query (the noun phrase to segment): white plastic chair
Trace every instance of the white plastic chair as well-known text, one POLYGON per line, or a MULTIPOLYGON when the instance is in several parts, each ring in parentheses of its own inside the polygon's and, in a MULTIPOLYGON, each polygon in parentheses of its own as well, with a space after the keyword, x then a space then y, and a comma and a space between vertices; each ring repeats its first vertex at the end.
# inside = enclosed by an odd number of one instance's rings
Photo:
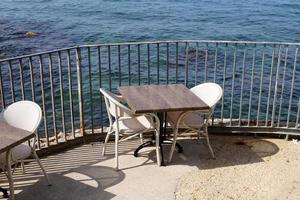
POLYGON ((189 130, 194 131, 198 133, 198 140, 202 134, 206 138, 208 147, 210 151, 212 157, 215 158, 213 150, 210 144, 207 127, 213 113, 215 109, 216 104, 221 98, 223 94, 223 90, 218 84, 214 83, 204 83, 196 86, 190 89, 196 95, 204 102, 209 106, 209 110, 205 111, 200 111, 178 112, 167 112, 167 120, 171 125, 173 129, 173 143, 170 152, 168 161, 171 162, 176 143, 177 138, 178 134, 178 130, 180 128, 189 130))
POLYGON ((151 131, 155 131, 157 162, 160 166, 159 141, 159 120, 157 116, 150 113, 142 115, 135 115, 131 109, 126 106, 122 104, 123 99, 119 96, 114 95, 113 93, 109 92, 102 88, 100 88, 100 91, 104 97, 106 105, 106 109, 108 114, 109 120, 109 126, 107 134, 105 140, 102 154, 105 155, 105 148, 111 134, 115 134, 115 159, 116 169, 119 170, 118 153, 118 143, 131 139, 138 136, 140 137, 142 143, 142 134, 151 131), (123 138, 119 139, 120 135, 123 138), (153 117, 155 120, 154 122, 153 117))
MULTIPOLYGON (((21 129, 31 132, 35 132, 39 125, 41 120, 42 116, 41 108, 35 103, 30 101, 20 101, 15 103, 14 103, 7 107, 1 114, 1 120, 3 120, 10 125, 15 127, 21 129)), ((20 162, 23 169, 23 173, 25 173, 24 161, 32 155, 33 155, 35 159, 39 165, 49 185, 50 183, 46 171, 45 171, 41 162, 35 150, 36 138, 35 138, 30 141, 17 146, 12 149, 11 158, 11 163, 15 165, 20 162)), ((6 153, 2 153, 0 156, 0 167, 5 173, 6 167, 7 169, 6 162, 6 153)))

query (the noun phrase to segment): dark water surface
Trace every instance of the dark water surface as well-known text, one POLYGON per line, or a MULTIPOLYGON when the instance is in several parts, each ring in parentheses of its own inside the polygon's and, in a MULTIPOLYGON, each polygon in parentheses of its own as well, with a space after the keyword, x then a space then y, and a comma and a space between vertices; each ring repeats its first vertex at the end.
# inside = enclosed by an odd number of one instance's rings
POLYGON ((131 41, 145 41, 177 39, 207 39, 230 40, 273 41, 281 41, 298 42, 300 33, 300 1, 278 0, 268 1, 254 0, 250 1, 222 0, 211 0, 207 1, 199 0, 153 0, 149 1, 113 0, 0 0, 0 58, 8 57, 75 45, 110 42, 131 41), (34 37, 25 36, 28 31, 39 33, 34 37))

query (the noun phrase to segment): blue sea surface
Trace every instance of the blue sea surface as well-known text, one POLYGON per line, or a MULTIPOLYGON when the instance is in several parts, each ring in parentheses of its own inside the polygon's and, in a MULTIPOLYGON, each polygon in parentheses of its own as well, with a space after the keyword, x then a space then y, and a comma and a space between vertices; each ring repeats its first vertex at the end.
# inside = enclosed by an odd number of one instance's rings
POLYGON ((300 1, 278 0, 266 1, 256 0, 248 1, 242 0, 238 1, 234 0, 145 0, 138 1, 128 0, 0 0, 0 58, 4 58, 36 52, 77 45, 112 42, 165 40, 186 39, 238 40, 261 41, 280 41, 299 42, 300 28, 300 1), (26 32, 37 32, 38 36, 30 37, 26 36, 26 32))

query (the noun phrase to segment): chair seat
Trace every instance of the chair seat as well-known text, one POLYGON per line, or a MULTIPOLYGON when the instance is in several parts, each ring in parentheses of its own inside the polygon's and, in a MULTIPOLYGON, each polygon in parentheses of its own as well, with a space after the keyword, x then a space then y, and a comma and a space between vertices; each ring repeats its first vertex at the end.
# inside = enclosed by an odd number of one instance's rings
MULTIPOLYGON (((123 117, 119 119, 119 133, 122 134, 131 134, 142 131, 146 129, 150 129, 153 128, 149 120, 144 116, 140 116, 136 117, 123 117)), ((115 121, 113 125, 113 126, 115 130, 117 130, 116 125, 117 125, 115 121)))
MULTIPOLYGON (((23 160, 27 158, 31 155, 31 148, 26 144, 20 144, 12 149, 12 161, 13 163, 19 160, 23 160)), ((0 166, 5 166, 6 162, 6 153, 2 153, 1 155, 0 153, 0 166)))
MULTIPOLYGON (((203 125, 204 121, 204 119, 200 112, 192 112, 190 114, 189 112, 186 116, 182 117, 184 118, 180 121, 179 128, 186 128, 190 127, 195 128, 199 128, 203 125)), ((172 125, 170 126, 175 127, 177 121, 181 113, 184 113, 179 111, 180 112, 175 111, 177 112, 168 112, 167 115, 167 121, 172 125)))

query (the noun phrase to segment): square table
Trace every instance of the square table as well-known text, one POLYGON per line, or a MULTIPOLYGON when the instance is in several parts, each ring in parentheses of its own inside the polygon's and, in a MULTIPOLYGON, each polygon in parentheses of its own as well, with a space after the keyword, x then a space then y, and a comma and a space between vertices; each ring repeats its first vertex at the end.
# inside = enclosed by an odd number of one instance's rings
MULTIPOLYGON (((209 109, 208 105, 186 87, 181 84, 169 84, 167 85, 155 85, 133 86, 122 86, 118 88, 120 93, 135 114, 152 113, 157 113, 160 117, 160 125, 162 125, 162 113, 173 111, 205 111, 209 109)), ((163 143, 162 138, 162 127, 160 130, 160 148, 161 150, 162 164, 164 160, 163 157, 162 148, 161 144, 163 143)), ((140 146, 145 146, 144 144, 140 146)), ((138 148, 138 150, 142 148, 138 148)))

